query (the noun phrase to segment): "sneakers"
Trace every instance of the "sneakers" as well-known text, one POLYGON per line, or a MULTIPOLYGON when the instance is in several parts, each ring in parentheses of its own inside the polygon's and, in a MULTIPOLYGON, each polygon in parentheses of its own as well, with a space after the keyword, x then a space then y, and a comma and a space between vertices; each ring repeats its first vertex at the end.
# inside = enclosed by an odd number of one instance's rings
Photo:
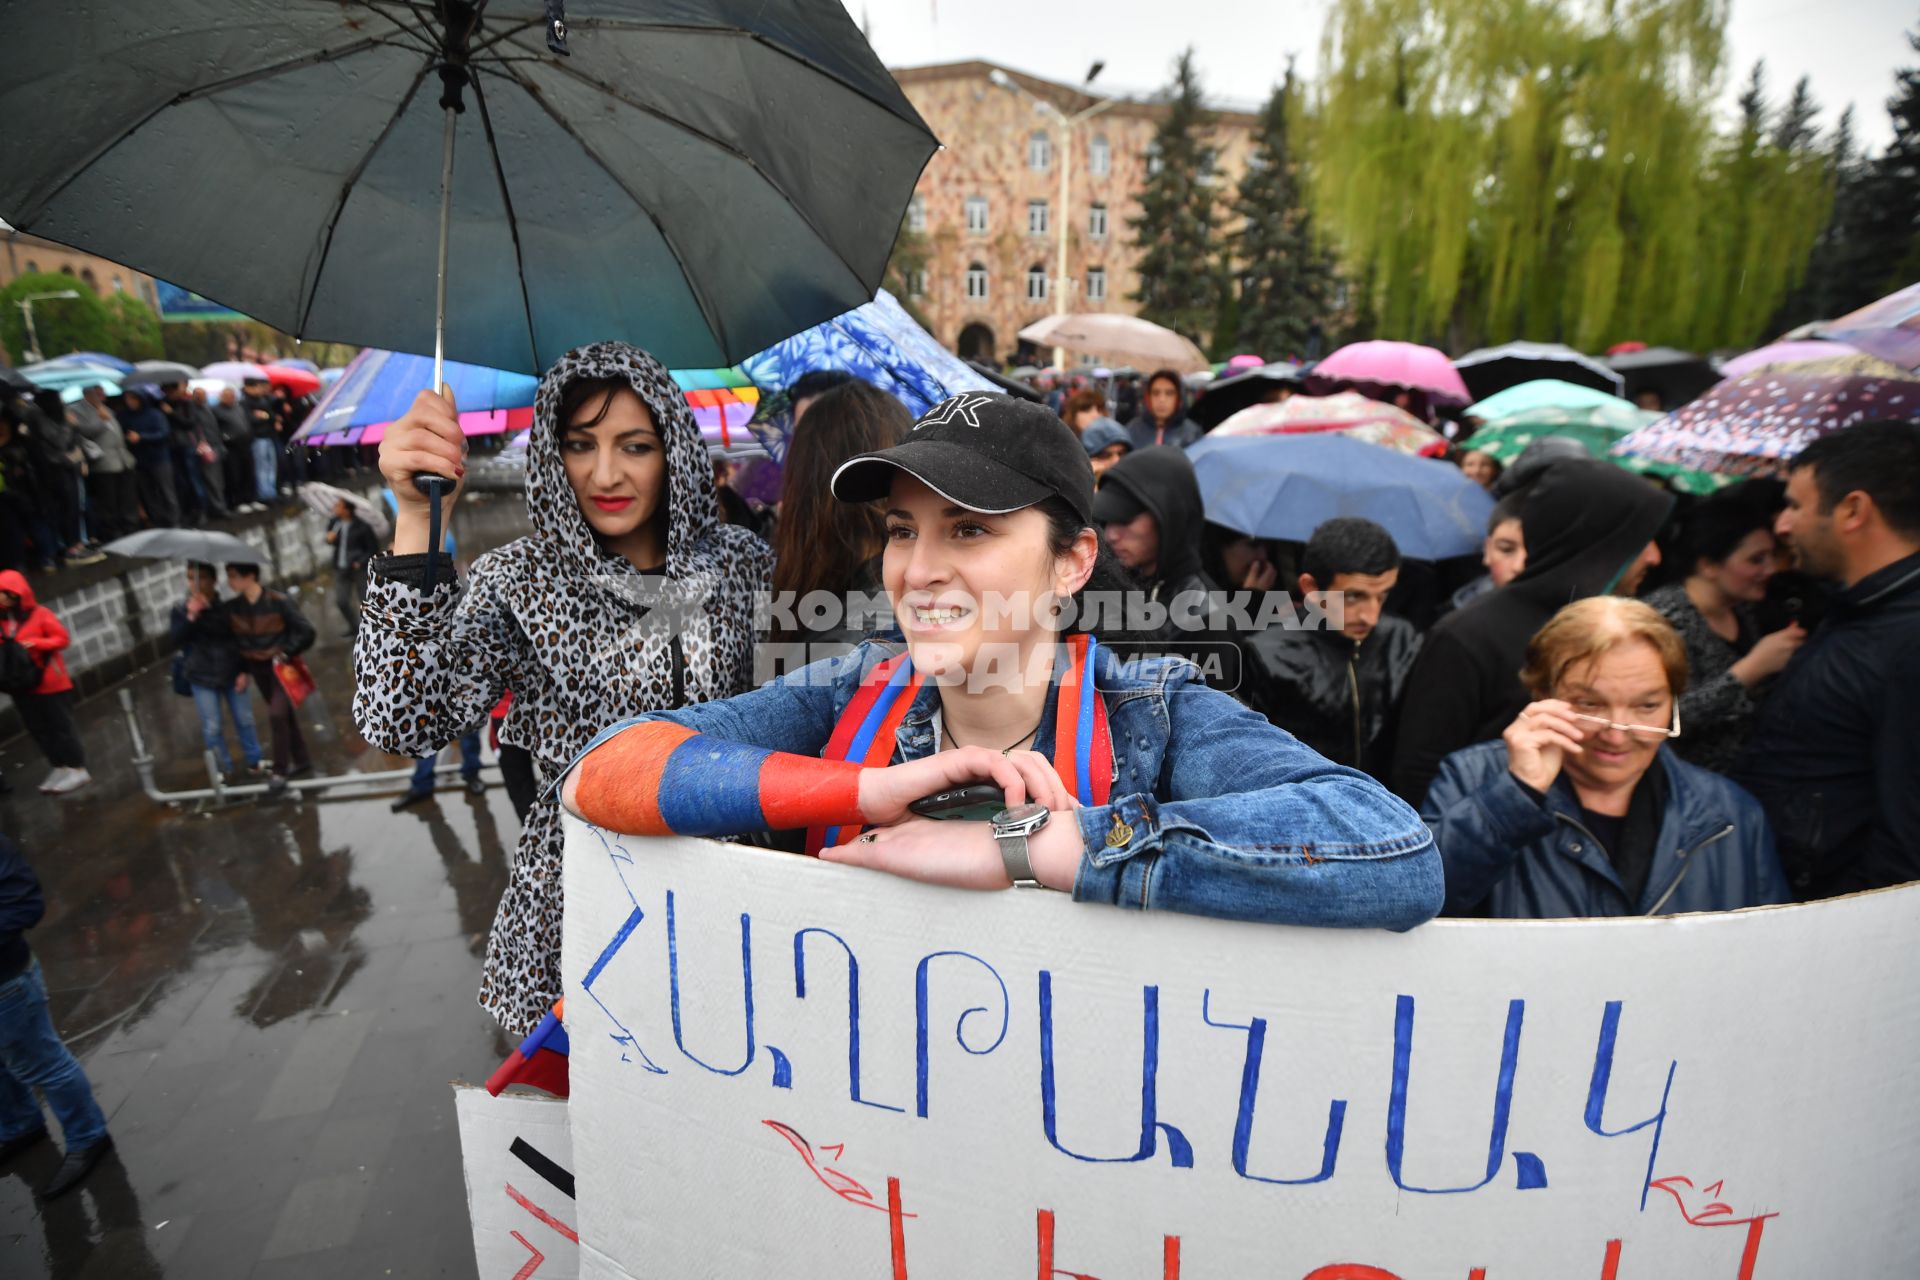
POLYGON ((410 790, 391 803, 390 810, 397 813, 410 807, 432 799, 432 792, 423 792, 410 790))
POLYGON ((43 1199, 53 1199, 63 1194, 82 1181, 113 1147, 112 1135, 103 1135, 99 1140, 83 1148, 69 1150, 52 1176, 39 1193, 43 1199))
POLYGON ((468 794, 474 796, 483 796, 487 790, 486 784, 478 775, 467 777, 464 781, 464 785, 468 794))
POLYGON ((272 798, 284 795, 288 787, 288 780, 286 776, 276 773, 271 773, 268 778, 266 796, 272 798))
POLYGON ((38 790, 43 793, 51 793, 54 785, 67 771, 64 767, 55 767, 46 776, 38 786, 38 790))
POLYGON ((90 774, 84 768, 76 769, 70 768, 56 771, 56 774, 43 784, 41 790, 50 794, 65 794, 76 790, 92 782, 90 774))

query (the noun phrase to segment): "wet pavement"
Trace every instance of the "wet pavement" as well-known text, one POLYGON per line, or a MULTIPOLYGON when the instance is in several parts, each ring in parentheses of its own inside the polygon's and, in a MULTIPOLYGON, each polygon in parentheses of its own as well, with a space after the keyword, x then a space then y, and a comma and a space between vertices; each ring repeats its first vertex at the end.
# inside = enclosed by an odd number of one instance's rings
MULTIPOLYGON (((48 916, 28 937, 44 969, 56 1026, 87 1068, 118 1148, 66 1198, 42 1205, 33 1194, 59 1160, 50 1143, 0 1169, 0 1274, 11 1280, 473 1276, 474 1266, 450 1080, 481 1081, 513 1046, 473 1001, 484 943, 520 828, 494 768, 485 797, 471 797, 444 777, 435 801, 394 815, 388 808, 402 783, 375 794, 249 800, 206 813, 167 808, 142 795, 116 690, 81 704, 81 731, 95 784, 64 798, 34 790, 47 767, 25 737, 0 747, 0 768, 16 790, 0 802, 0 828, 18 841, 44 882, 48 916)), ((306 584, 300 602, 322 637, 308 657, 321 689, 299 713, 320 773, 375 772, 409 764, 369 747, 352 727, 350 648, 324 578, 306 584)), ((164 661, 127 680, 164 791, 207 786, 193 703, 172 694, 164 661)), ((462 506, 454 526, 466 557, 525 531, 517 494, 462 506)), ((264 747, 268 719, 255 701, 264 747)))

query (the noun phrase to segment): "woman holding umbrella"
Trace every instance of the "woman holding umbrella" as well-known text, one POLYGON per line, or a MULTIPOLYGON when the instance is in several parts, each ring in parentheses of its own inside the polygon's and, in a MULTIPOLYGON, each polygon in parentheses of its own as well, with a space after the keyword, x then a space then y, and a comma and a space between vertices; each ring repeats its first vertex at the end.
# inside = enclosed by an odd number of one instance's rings
MULTIPOLYGON (((758 537, 718 520, 712 464, 684 395, 654 358, 623 343, 600 343, 566 353, 541 380, 528 450, 527 502, 534 533, 478 558, 464 583, 455 581, 449 558, 438 556, 428 593, 429 507, 412 478, 431 473, 454 479, 453 502, 464 474, 464 441, 453 402, 424 392, 381 443, 380 466, 398 501, 392 554, 371 562, 356 653, 355 719, 369 742, 398 754, 421 757, 480 725, 508 687, 515 695, 499 740, 531 750, 541 785, 551 783, 599 730, 626 717, 737 694, 752 686, 754 597, 768 586, 772 555, 758 537)), ((560 995, 561 811, 544 795, 526 816, 511 880, 492 930, 479 999, 509 1031, 525 1035, 560 995)))

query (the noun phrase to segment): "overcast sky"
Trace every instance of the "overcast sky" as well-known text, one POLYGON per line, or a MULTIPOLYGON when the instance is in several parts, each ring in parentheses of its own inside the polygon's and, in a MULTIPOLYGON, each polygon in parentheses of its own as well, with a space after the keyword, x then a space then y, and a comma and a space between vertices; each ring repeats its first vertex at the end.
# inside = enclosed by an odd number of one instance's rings
MULTIPOLYGON (((1253 105, 1265 97, 1293 53, 1300 71, 1312 74, 1329 0, 1040 0, 845 0, 854 20, 868 23, 875 48, 890 67, 980 58, 1001 62, 1053 79, 1077 83, 1096 57, 1107 63, 1098 83, 1113 90, 1147 91, 1165 83, 1177 48, 1193 43, 1206 88, 1215 97, 1253 105)), ((1728 103, 1753 60, 1765 57, 1772 95, 1782 100, 1800 74, 1808 74, 1826 127, 1849 101, 1855 102, 1858 137, 1876 149, 1892 137, 1883 102, 1891 92, 1894 68, 1920 61, 1908 48, 1902 33, 1920 21, 1920 6, 1909 0, 1733 0, 1729 24, 1728 103)))

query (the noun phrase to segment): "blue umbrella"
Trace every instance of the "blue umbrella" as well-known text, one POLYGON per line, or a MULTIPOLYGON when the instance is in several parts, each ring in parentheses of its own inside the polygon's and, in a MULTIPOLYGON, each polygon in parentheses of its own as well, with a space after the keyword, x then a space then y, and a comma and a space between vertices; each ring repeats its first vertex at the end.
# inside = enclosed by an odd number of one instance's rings
POLYGON ((17 370, 19 374, 40 388, 57 390, 80 389, 92 384, 106 385, 124 380, 120 371, 104 367, 79 363, 46 362, 17 370))
POLYGON ((53 358, 46 364, 72 364, 89 365, 111 370, 120 375, 130 375, 134 370, 133 363, 109 354, 90 351, 77 351, 53 358))
MULTIPOLYGON (((369 348, 360 353, 326 391, 309 416, 295 439, 308 439, 394 421, 407 412, 420 390, 432 384, 432 358, 369 348)), ((447 360, 443 374, 462 416, 530 407, 533 403, 539 380, 530 375, 447 360)))
POLYGON ((884 288, 871 301, 782 341, 742 361, 739 367, 763 392, 761 420, 764 441, 776 458, 784 458, 786 436, 792 424, 782 392, 802 374, 813 370, 842 370, 898 397, 916 418, 950 396, 965 391, 995 391, 1000 389, 932 338, 884 288))
POLYGON ((1207 519, 1255 537, 1305 541, 1322 522, 1338 516, 1362 516, 1384 526, 1406 557, 1433 560, 1472 553, 1480 547, 1494 499, 1453 465, 1338 436, 1316 435, 1204 438, 1189 450, 1203 495, 1207 519))

